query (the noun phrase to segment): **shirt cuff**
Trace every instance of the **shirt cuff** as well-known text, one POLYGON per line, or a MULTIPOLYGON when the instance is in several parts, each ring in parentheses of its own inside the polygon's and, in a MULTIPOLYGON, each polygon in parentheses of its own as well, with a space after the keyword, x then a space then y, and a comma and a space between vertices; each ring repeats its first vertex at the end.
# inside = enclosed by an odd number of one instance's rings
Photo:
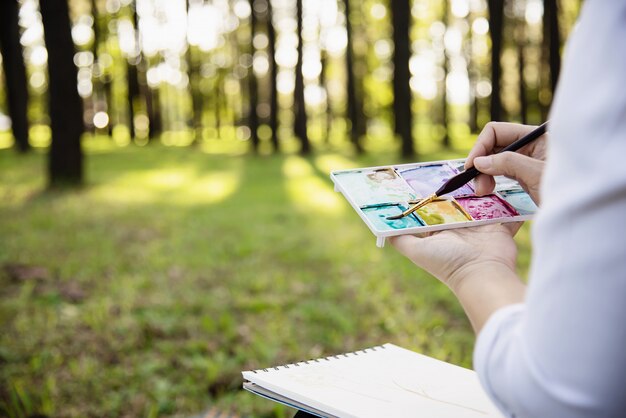
MULTIPOLYGON (((484 389, 490 398, 505 416, 509 417, 513 415, 493 390, 489 377, 493 368, 501 369, 505 365, 490 364, 490 358, 493 351, 498 342, 498 339, 504 335, 510 335, 515 327, 519 322, 525 308, 525 304, 521 303, 506 306, 497 310, 491 315, 478 335, 474 350, 473 359, 474 368, 484 389)), ((502 389, 507 390, 507 388, 499 388, 502 389)))

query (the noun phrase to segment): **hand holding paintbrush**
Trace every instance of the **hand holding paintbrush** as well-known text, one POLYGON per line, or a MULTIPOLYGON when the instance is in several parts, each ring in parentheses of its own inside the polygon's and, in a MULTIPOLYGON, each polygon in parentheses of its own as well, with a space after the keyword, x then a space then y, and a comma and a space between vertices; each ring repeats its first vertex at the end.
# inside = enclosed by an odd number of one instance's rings
MULTIPOLYGON (((467 183, 479 175, 481 173, 474 167, 469 167, 464 171, 447 180, 440 188, 431 195, 398 215, 388 217, 389 220, 399 219, 412 213, 441 196, 453 192, 467 183)), ((497 152, 497 154, 509 151, 514 152, 545 134, 548 122, 546 122, 526 135, 497 152)))

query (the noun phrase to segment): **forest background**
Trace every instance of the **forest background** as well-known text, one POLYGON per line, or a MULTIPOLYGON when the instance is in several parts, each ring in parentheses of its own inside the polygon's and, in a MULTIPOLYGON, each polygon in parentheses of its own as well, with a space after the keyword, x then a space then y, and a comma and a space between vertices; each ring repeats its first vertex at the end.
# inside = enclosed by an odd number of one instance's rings
MULTIPOLYGON (((546 119, 559 74, 563 45, 582 7, 579 1, 535 0, 40 0, 0 1, 0 295, 0 414, 12 417, 55 416, 188 416, 207 409, 237 416, 290 417, 291 411, 242 392, 240 371, 392 342, 460 365, 471 366, 473 334, 454 298, 437 282, 389 249, 378 250, 370 233, 339 194, 334 193, 328 175, 331 169, 464 157, 481 128, 491 119, 538 124, 546 119)), ((521 274, 526 275, 530 253, 527 225, 518 236, 521 274)))

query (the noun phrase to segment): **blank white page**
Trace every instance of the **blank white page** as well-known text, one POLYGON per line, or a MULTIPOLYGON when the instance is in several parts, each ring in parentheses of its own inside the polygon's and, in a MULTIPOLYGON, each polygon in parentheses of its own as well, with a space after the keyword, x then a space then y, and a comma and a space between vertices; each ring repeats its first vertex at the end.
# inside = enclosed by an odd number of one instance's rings
POLYGON ((479 417, 502 417, 483 391, 475 372, 413 352, 391 344, 352 353, 274 368, 243 372, 244 379, 291 399, 341 418, 418 417, 440 418, 479 417))

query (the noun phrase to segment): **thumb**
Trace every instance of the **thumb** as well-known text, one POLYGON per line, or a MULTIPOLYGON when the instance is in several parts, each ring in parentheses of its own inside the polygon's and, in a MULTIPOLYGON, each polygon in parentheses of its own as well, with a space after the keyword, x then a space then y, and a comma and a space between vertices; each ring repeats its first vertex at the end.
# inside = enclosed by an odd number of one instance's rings
POLYGON ((494 176, 503 175, 528 185, 535 185, 540 180, 544 162, 515 152, 505 152, 503 153, 480 157, 475 158, 473 162, 475 167, 482 173, 494 176))

